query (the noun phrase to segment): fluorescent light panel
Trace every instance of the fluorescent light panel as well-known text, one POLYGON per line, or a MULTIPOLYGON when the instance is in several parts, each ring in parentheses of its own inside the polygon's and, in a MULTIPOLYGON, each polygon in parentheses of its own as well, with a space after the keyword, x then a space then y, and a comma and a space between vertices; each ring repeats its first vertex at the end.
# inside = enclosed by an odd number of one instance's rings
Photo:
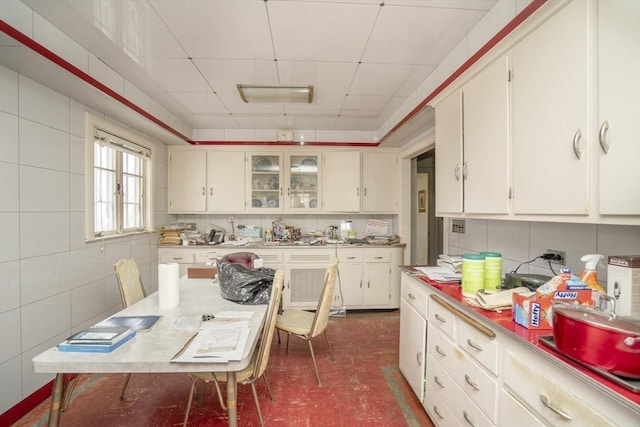
POLYGON ((261 86, 237 84, 237 88, 244 103, 257 102, 273 102, 296 103, 312 103, 313 99, 313 86, 261 86))

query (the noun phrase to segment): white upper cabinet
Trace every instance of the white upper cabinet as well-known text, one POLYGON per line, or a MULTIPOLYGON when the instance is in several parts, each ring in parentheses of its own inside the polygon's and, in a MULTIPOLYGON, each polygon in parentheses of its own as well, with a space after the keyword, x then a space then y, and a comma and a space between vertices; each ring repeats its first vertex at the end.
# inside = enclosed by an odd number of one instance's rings
POLYGON ((360 162, 360 152, 356 151, 329 151, 324 153, 322 181, 323 191, 323 211, 348 212, 358 212, 360 209, 360 177, 361 173, 360 162))
POLYGON ((468 213, 491 214, 505 214, 509 212, 509 163, 509 70, 508 57, 502 57, 489 65, 463 86, 463 130, 464 134, 462 175, 464 184, 464 211, 468 213))
POLYGON ((245 208, 245 199, 244 195, 245 183, 245 176, 244 172, 245 156, 245 152, 217 151, 207 151, 207 212, 242 212, 245 208))
POLYGON ((361 199, 362 203, 361 208, 362 212, 394 212, 398 211, 397 204, 397 157, 395 152, 366 151, 362 153, 362 195, 361 199))
POLYGON ((206 151, 200 150, 177 150, 171 152, 169 156, 169 205, 168 209, 169 213, 205 212, 206 208, 207 164, 207 156, 206 151))
POLYGON ((462 152, 463 148, 462 117, 462 90, 457 90, 435 106, 435 131, 436 153, 435 163, 436 167, 436 213, 463 213, 463 182, 462 171, 463 163, 462 152))
POLYGON ((286 172, 285 176, 286 188, 284 189, 285 199, 285 210, 305 212, 319 211, 321 202, 320 198, 321 190, 321 177, 320 172, 321 156, 317 153, 301 153, 297 154, 288 154, 286 158, 286 172))
POLYGON ((599 141, 599 212, 605 215, 640 215, 640 114, 638 104, 640 100, 640 2, 636 0, 600 1, 598 6, 599 30, 598 56, 599 74, 599 132, 597 136, 599 141))
POLYGON ((248 161, 247 170, 247 194, 249 198, 247 205, 249 210, 266 211, 283 211, 283 153, 261 152, 259 153, 252 153, 247 156, 248 161))
POLYGON ((565 6, 519 43, 511 51, 513 75, 513 101, 514 214, 564 214, 585 215, 589 213, 588 157, 589 157, 587 128, 588 108, 588 41, 587 34, 589 1, 574 1, 565 6))
POLYGON ((169 156, 169 213, 237 212, 244 212, 244 152, 192 150, 172 150, 169 156))

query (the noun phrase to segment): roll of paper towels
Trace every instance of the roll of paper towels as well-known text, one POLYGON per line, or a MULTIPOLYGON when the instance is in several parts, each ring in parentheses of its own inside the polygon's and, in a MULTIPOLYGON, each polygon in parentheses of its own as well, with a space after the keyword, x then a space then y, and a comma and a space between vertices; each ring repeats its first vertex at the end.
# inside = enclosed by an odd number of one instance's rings
POLYGON ((179 305, 179 265, 176 263, 158 264, 158 282, 159 304, 159 309, 171 309, 179 305))

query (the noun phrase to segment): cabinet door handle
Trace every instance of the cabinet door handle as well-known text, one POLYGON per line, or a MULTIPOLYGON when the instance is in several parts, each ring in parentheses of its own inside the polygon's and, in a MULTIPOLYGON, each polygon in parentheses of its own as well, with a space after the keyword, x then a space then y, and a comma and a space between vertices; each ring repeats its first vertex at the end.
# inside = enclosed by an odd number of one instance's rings
POLYGON ((290 196, 290 189, 288 186, 287 191, 287 196, 290 196))
POLYGON ((476 390, 480 390, 480 387, 473 381, 472 380, 468 374, 465 374, 465 380, 470 386, 476 390))
POLYGON ((607 154, 609 150, 609 145, 606 140, 606 134, 609 128, 609 124, 607 120, 605 120, 602 124, 600 128, 599 135, 599 142, 602 149, 605 154, 607 154))
POLYGON ((409 300, 410 299, 415 300, 416 298, 412 293, 408 293, 409 300))
POLYGON ((474 342, 469 338, 468 340, 467 338, 467 344, 471 347, 479 351, 483 351, 483 348, 478 344, 477 344, 474 342))
POLYGON ((381 259, 385 258, 381 256, 378 256, 374 257, 374 259, 381 259))
POLYGON ((446 319, 441 316, 437 313, 433 316, 437 319, 435 320, 437 320, 441 322, 442 323, 446 323, 446 319))
POLYGON ((179 261, 183 259, 182 257, 172 257, 173 260, 179 261))
POLYGON ((359 198, 360 194, 360 190, 358 186, 356 189, 356 194, 359 198))
POLYGON ((466 180, 468 179, 468 164, 469 163, 465 162, 463 164, 463 179, 466 180))
POLYGON ((418 352, 416 356, 417 364, 420 366, 422 366, 422 351, 418 351, 418 352))
POLYGON ((578 129, 574 136, 573 141, 573 150, 576 157, 579 161, 581 159, 582 151, 580 147, 580 141, 582 137, 582 133, 581 129, 578 129))
POLYGON ((353 260, 351 259, 356 259, 356 257, 354 256, 348 256, 347 259, 353 260))
POLYGON ((477 425, 471 420, 470 419, 468 414, 466 410, 463 411, 463 416, 466 422, 470 425, 474 427, 477 425))
POLYGON ((212 197, 213 193, 213 189, 214 188, 210 187, 210 194, 212 197))
POLYGON ((437 353, 439 353, 441 356, 446 357, 447 355, 443 350, 442 351, 438 345, 436 345, 435 349, 437 353))
POLYGON ((366 196, 367 194, 367 190, 365 186, 363 189, 363 195, 366 196))
POLYGON ((370 288, 370 278, 367 283, 367 288, 370 288))
POLYGON ((283 196, 283 187, 280 187, 280 196, 283 196))
POLYGON ((206 195, 206 189, 203 185, 202 190, 202 194, 203 196, 206 195))
POLYGON ((432 408, 434 413, 441 419, 445 419, 444 418, 440 413, 439 414, 438 407, 434 405, 432 408))
POLYGON ((460 175, 461 169, 460 164, 457 164, 454 170, 454 175, 456 179, 456 181, 459 181, 460 179, 460 175))
POLYGON ((440 381, 438 376, 434 376, 434 382, 439 386, 444 389, 445 387, 440 381))
POLYGON ((570 421, 572 420, 572 416, 571 416, 562 410, 558 408, 557 408, 551 403, 546 395, 542 394, 539 395, 541 401, 545 407, 546 407, 554 413, 566 420, 570 421))
POLYGON ((360 279, 360 287, 362 290, 362 279, 360 279))

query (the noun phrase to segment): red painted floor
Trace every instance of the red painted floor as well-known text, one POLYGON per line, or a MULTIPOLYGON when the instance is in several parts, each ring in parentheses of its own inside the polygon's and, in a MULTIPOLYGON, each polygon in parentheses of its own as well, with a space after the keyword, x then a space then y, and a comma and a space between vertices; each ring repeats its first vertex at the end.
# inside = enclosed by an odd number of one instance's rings
MULTIPOLYGON (((285 333, 281 345, 274 340, 267 373, 275 401, 270 401, 263 381, 258 381, 257 387, 266 426, 433 426, 419 402, 398 370, 399 311, 386 312, 348 312, 346 316, 332 318, 327 329, 336 360, 332 362, 324 338, 316 337, 313 342, 323 387, 318 387, 315 377, 307 343, 292 336, 288 355, 285 352, 285 333)), ((119 400, 119 394, 125 375, 82 375, 68 409, 61 416, 61 426, 176 426, 182 424, 191 380, 184 374, 139 374, 132 376, 124 402, 119 400)), ((207 387, 204 403, 200 404, 195 398, 189 420, 189 426, 222 426, 227 424, 226 413, 220 407, 211 382, 207 387)), ((240 426, 259 426, 259 421, 249 386, 239 385, 238 409, 240 426)), ((40 405, 20 420, 15 426, 37 426, 47 424, 49 401, 40 405)))

